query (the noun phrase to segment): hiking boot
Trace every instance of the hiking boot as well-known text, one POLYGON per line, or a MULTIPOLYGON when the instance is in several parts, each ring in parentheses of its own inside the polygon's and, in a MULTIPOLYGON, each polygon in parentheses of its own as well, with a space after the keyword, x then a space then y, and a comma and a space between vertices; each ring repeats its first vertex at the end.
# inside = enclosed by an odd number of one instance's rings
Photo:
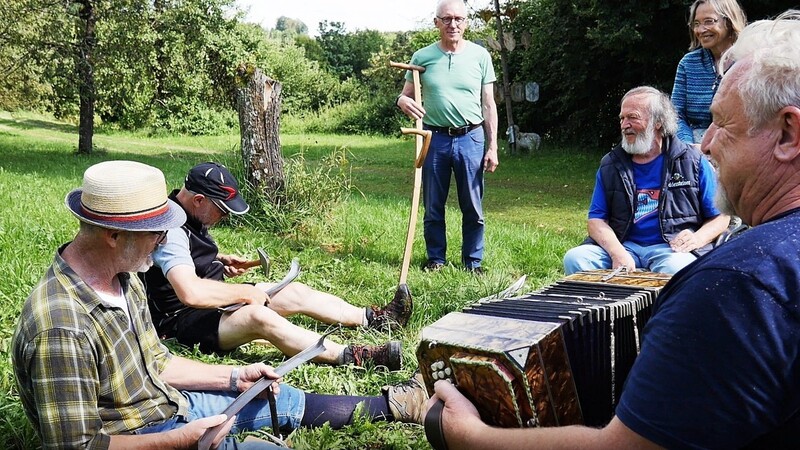
POLYGON ((430 260, 426 260, 426 262, 422 265, 421 269, 426 272, 437 272, 441 270, 444 266, 444 263, 434 261, 430 260))
POLYGON ((470 267, 464 268, 467 272, 477 276, 481 276, 485 274, 485 270, 482 267, 478 266, 476 267, 470 267))
POLYGON ((400 284, 392 301, 383 307, 379 307, 376 305, 371 306, 367 309, 368 327, 380 329, 385 327, 390 328, 394 325, 404 327, 408 322, 412 313, 413 305, 412 297, 406 284, 400 284))
POLYGON ((396 385, 382 387, 382 391, 386 396, 390 411, 396 421, 411 423, 422 424, 426 404, 429 397, 421 373, 416 372, 410 380, 396 385))
POLYGON ((353 365, 363 367, 368 360, 375 366, 383 366, 392 371, 401 369, 401 359, 402 347, 400 341, 390 341, 383 345, 364 345, 352 344, 345 349, 344 363, 352 363, 353 365))

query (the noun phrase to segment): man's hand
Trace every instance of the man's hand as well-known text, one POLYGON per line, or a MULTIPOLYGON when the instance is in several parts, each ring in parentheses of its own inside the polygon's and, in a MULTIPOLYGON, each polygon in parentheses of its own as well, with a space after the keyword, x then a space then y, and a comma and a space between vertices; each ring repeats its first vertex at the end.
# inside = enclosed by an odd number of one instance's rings
POLYGON ((468 434, 486 425, 481 420, 478 412, 474 405, 458 391, 456 387, 448 381, 444 380, 439 380, 434 385, 435 394, 428 400, 425 413, 423 415, 424 418, 432 406, 439 400, 443 401, 445 405, 442 411, 442 429, 445 439, 450 448, 460 448, 460 444, 456 442, 467 438, 468 434))
POLYGON ((409 117, 415 120, 421 119, 425 116, 426 112, 424 108, 411 97, 406 95, 402 95, 397 99, 397 104, 401 111, 409 117))
POLYGON ((182 427, 172 430, 166 433, 174 434, 177 440, 177 448, 190 449, 196 449, 199 440, 207 430, 221 424, 227 420, 226 424, 212 440, 212 448, 216 449, 228 434, 234 423, 236 416, 232 416, 229 420, 225 414, 221 414, 194 420, 182 427))
MULTIPOLYGON (((279 383, 282 381, 272 367, 262 363, 256 363, 243 367, 239 372, 239 377, 236 384, 240 392, 246 390, 263 377, 276 380, 276 383, 272 385, 272 389, 276 397, 279 393, 279 383)), ((267 394, 265 390, 260 396, 265 399, 267 394)))
POLYGON ((494 172, 497 167, 499 163, 497 148, 493 147, 495 148, 489 147, 485 153, 483 161, 483 167, 486 172, 494 172))
POLYGON ((244 274, 248 269, 242 266, 249 261, 245 259, 238 256, 232 255, 225 255, 219 254, 217 257, 218 260, 223 263, 224 267, 224 273, 226 277, 230 278, 238 276, 244 274))
POLYGON ((694 232, 693 232, 687 228, 676 235, 669 243, 672 250, 679 253, 687 253, 700 247, 703 245, 697 238, 694 232))
POLYGON ((620 267, 626 267, 628 271, 634 271, 636 267, 635 261, 631 255, 626 251, 624 251, 617 255, 610 255, 612 260, 612 269, 616 269, 620 267))

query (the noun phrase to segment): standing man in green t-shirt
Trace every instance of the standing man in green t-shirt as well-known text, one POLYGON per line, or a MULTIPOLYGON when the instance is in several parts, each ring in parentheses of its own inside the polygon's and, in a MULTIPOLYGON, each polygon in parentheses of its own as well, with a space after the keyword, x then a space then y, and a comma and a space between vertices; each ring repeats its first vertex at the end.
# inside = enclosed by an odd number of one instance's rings
POLYGON ((439 270, 446 262, 446 243, 445 209, 452 171, 455 175, 459 204, 462 214, 462 262, 466 270, 481 275, 484 244, 484 221, 482 207, 484 171, 493 172, 498 164, 497 141, 497 114, 492 85, 496 79, 490 55, 483 47, 462 38, 467 26, 467 12, 463 0, 440 0, 437 5, 434 23, 440 33, 440 41, 414 52, 410 64, 424 67, 426 71, 420 75, 424 107, 413 99, 414 89, 411 72, 407 73, 405 85, 396 103, 405 114, 414 119, 423 118, 424 128, 432 131, 433 135, 423 169, 424 232, 427 254, 424 270, 432 271, 439 270))

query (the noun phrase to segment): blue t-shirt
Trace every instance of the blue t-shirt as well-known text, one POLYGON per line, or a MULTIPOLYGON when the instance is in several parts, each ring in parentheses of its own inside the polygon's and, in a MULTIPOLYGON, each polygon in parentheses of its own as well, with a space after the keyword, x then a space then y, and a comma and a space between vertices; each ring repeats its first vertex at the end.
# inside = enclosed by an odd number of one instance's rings
POLYGON ((160 267, 165 278, 169 270, 178 265, 187 265, 194 269, 195 265, 191 255, 188 236, 184 230, 180 228, 176 228, 168 231, 166 242, 162 245, 157 246, 152 255, 155 266, 160 267))
POLYGON ((751 229, 705 255, 676 274, 657 298, 653 314, 644 331, 642 349, 626 381, 616 413, 624 424, 639 435, 667 448, 739 448, 781 425, 800 409, 800 258, 800 209, 751 229))
MULTIPOLYGON (((660 229, 658 209, 663 173, 664 157, 662 153, 652 161, 644 164, 632 163, 633 168, 634 182, 636 186, 636 203, 634 221, 628 232, 625 241, 631 241, 639 245, 652 245, 664 243, 660 229)), ((702 158, 699 174, 699 183, 701 210, 703 217, 712 218, 720 214, 714 203, 716 184, 714 170, 706 158, 702 158)), ((588 215, 588 219, 597 219, 608 220, 609 214, 601 172, 598 170, 588 215)))

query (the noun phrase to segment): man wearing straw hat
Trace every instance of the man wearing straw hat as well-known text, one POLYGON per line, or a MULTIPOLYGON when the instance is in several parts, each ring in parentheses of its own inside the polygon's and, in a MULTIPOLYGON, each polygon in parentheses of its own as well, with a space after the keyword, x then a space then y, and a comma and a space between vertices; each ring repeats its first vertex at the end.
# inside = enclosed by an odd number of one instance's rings
MULTIPOLYGON (((166 230, 181 226, 187 218, 181 208, 167 197, 165 179, 158 169, 132 161, 108 161, 89 167, 84 174, 83 186, 67 194, 66 205, 81 223, 74 240, 59 248, 50 268, 23 305, 11 349, 17 387, 24 409, 46 448, 192 448, 207 429, 226 423, 213 443, 220 448, 273 448, 265 443, 238 444, 226 433, 272 426, 267 400, 254 399, 233 419, 220 414, 241 392, 262 377, 277 378, 272 368, 260 362, 240 368, 202 363, 171 354, 159 340, 149 315, 143 285, 131 272, 146 271, 152 263, 151 252, 166 241, 166 230)), ((355 407, 363 401, 366 413, 374 419, 418 421, 427 393, 414 379, 403 384, 384 388, 384 395, 371 397, 335 396, 306 393, 287 385, 280 388, 276 406, 281 429, 321 425, 328 420, 334 429, 349 423, 355 407)))
MULTIPOLYGON (((312 289, 305 284, 293 282, 268 299, 265 291, 269 284, 225 283, 225 277, 237 276, 245 271, 238 266, 246 260, 234 256, 221 254, 208 230, 231 214, 245 214, 250 208, 240 194, 237 181, 227 168, 217 163, 207 162, 194 166, 188 173, 183 188, 173 191, 170 196, 186 213, 188 221, 181 227, 170 230, 168 242, 154 251, 154 265, 143 277, 149 301, 150 310, 159 335, 176 338, 179 342, 190 347, 196 345, 205 353, 229 351, 255 339, 266 339, 287 355, 292 356, 317 341, 320 335, 291 323, 284 317, 295 314, 303 314, 327 323, 354 326, 380 327, 389 323, 405 325, 412 313, 411 296, 399 296, 384 307, 357 307, 334 295, 312 289), (247 305, 230 312, 224 312, 217 308, 243 303, 247 305)), ((397 371, 401 365, 401 343, 395 340, 382 345, 341 344, 327 340, 326 351, 314 360, 321 363, 363 365, 367 362, 397 371)))

